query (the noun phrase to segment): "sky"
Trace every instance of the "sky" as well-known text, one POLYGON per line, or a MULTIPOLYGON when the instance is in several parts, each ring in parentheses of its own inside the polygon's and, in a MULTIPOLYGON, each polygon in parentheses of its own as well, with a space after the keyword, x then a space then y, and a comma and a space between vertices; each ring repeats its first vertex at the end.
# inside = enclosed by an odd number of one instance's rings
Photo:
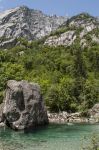
POLYGON ((31 8, 43 11, 45 14, 49 14, 51 15, 55 14, 59 16, 71 16, 84 12, 86 12, 94 16, 99 16, 99 0, 0 0, 0 11, 6 10, 12 8, 17 7, 15 6, 20 6, 24 5, 29 7, 30 8, 31 8))

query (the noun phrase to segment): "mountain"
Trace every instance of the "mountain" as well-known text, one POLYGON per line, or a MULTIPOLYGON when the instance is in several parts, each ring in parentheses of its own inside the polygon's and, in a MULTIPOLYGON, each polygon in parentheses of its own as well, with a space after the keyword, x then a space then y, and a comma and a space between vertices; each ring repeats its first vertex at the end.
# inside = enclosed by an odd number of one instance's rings
POLYGON ((84 46, 88 45, 88 40, 91 40, 91 44, 93 42, 99 43, 99 19, 89 15, 88 13, 84 13, 77 15, 69 19, 61 25, 61 27, 52 34, 46 39, 45 44, 52 46, 57 46, 61 45, 68 46, 73 45, 71 44, 75 43, 75 41, 79 40, 81 45, 84 46))
POLYGON ((23 7, 18 7, 13 9, 7 10, 1 13, 0 14, 0 48, 5 48, 10 46, 14 46, 17 42, 17 38, 18 39, 21 37, 28 39, 29 41, 34 40, 41 39, 47 35, 46 40, 44 44, 47 45, 45 44, 52 46, 60 46, 58 45, 69 46, 73 44, 73 43, 79 39, 80 40, 80 44, 84 47, 84 46, 88 45, 88 40, 90 39, 91 41, 99 43, 99 39, 98 35, 99 31, 99 20, 98 16, 97 18, 92 16, 87 13, 82 13, 77 15, 70 18, 60 16, 60 17, 55 15, 51 16, 50 16, 43 14, 43 12, 37 10, 31 9, 25 6, 21 6, 23 7))
POLYGON ((54 31, 68 19, 64 17, 59 17, 55 15, 51 16, 46 15, 44 14, 40 11, 32 9, 27 8, 29 7, 23 6, 22 7, 18 7, 13 9, 7 10, 1 13, 0 14, 0 47, 5 47, 12 44, 14 45, 16 42, 16 38, 23 37, 27 38, 28 40, 39 39, 47 35, 53 31, 54 31))
POLYGON ((52 17, 45 15, 42 12, 38 11, 31 10, 26 7, 22 7, 7 11, 1 15, 0 14, 1 20, 0 29, 1 43, 3 47, 8 47, 0 50, 0 103, 2 103, 3 98, 3 94, 8 80, 25 80, 38 83, 41 87, 45 102, 48 108, 53 111, 64 111, 73 112, 82 111, 83 115, 87 114, 88 110, 93 107, 94 104, 99 103, 99 19, 90 15, 87 13, 82 13, 68 19, 63 17, 52 16, 52 17), (23 39, 18 39, 20 37, 25 37, 28 39, 21 38, 23 39), (10 49, 8 46, 8 42, 10 45, 10 49), (17 44, 15 40, 13 39, 17 39, 17 44), (11 41, 13 44, 12 46, 11 41))

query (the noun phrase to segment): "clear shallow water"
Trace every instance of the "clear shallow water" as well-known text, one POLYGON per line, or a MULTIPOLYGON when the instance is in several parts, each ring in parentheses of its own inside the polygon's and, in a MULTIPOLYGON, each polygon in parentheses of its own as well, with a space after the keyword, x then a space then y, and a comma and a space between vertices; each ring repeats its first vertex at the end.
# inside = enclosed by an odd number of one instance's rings
POLYGON ((0 130, 0 150, 81 150, 82 145, 84 145, 88 143, 88 139, 94 134, 99 134, 99 124, 95 125, 83 125, 79 124, 71 125, 66 125, 52 124, 54 125, 50 125, 47 127, 42 128, 32 133, 15 132, 9 129, 4 130, 3 128, 1 129, 0 130))

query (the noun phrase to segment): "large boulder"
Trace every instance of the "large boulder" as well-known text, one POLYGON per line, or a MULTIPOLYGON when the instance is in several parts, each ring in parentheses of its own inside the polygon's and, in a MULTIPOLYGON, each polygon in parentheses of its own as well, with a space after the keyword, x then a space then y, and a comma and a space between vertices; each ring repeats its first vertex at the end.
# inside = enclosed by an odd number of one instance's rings
POLYGON ((92 107, 93 108, 89 110, 89 113, 91 117, 97 118, 98 117, 99 119, 99 103, 96 104, 92 107))
POLYGON ((34 128, 40 125, 44 125, 48 123, 47 111, 46 110, 44 106, 44 105, 39 85, 31 83, 29 83, 26 81, 20 81, 18 82, 14 80, 9 80, 7 84, 6 92, 4 100, 3 117, 4 120, 7 126, 11 127, 13 129, 18 130, 22 130, 34 128))

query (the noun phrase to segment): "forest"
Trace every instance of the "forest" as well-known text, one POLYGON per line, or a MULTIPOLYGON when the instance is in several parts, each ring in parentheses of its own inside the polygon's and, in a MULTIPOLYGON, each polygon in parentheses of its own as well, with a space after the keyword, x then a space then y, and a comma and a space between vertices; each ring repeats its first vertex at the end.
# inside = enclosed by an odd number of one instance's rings
MULTIPOLYGON (((93 42, 89 42, 90 44, 89 46, 82 48, 79 43, 79 39, 71 46, 66 47, 64 46, 59 46, 53 47, 45 45, 43 40, 39 40, 30 42, 23 38, 19 38, 20 44, 12 48, 6 49, 1 49, 0 52, 0 103, 2 103, 4 95, 4 92, 6 88, 6 84, 8 80, 26 80, 30 82, 34 82, 40 84, 45 103, 48 109, 53 112, 65 111, 70 112, 74 112, 81 111, 85 114, 95 103, 99 102, 99 44, 93 42)), ((91 39, 87 37, 88 41, 91 39)))

